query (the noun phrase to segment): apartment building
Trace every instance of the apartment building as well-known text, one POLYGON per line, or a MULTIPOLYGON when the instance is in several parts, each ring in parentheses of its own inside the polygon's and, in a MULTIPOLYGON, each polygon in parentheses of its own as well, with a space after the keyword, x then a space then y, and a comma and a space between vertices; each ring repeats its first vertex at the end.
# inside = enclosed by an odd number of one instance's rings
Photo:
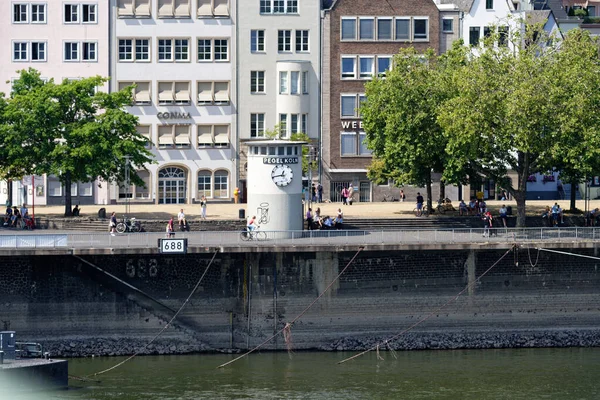
POLYGON ((323 171, 322 178, 325 197, 333 201, 339 201, 341 189, 352 184, 358 193, 354 199, 362 202, 381 201, 386 193, 390 192, 390 186, 375 185, 367 178, 367 168, 372 159, 371 152, 364 144, 365 136, 359 114, 361 102, 365 95, 364 84, 377 75, 384 75, 391 66, 392 58, 403 47, 413 46, 418 52, 430 48, 440 52, 440 12, 433 0, 391 0, 384 2, 374 2, 366 0, 335 0, 325 12, 323 24, 323 125, 321 159, 323 171))
POLYGON ((320 42, 321 0, 238 0, 239 13, 237 23, 239 40, 237 48, 238 113, 237 117, 240 143, 240 189, 243 195, 247 180, 252 178, 246 176, 246 154, 249 142, 256 140, 264 140, 266 130, 272 129, 277 125, 279 129, 279 138, 288 140, 293 133, 306 133, 317 145, 320 134, 320 42))
POLYGON ((214 201, 230 201, 237 181, 236 156, 237 138, 235 120, 236 107, 235 62, 235 41, 234 28, 235 2, 227 0, 111 0, 114 23, 111 27, 111 90, 118 90, 133 85, 134 105, 128 110, 139 118, 138 132, 148 138, 148 146, 157 161, 137 173, 145 181, 146 187, 112 188, 110 197, 122 203, 128 196, 132 202, 147 202, 159 204, 188 204, 198 202, 202 196, 214 201))
MULTIPOLYGON (((108 4, 104 1, 77 0, 13 1, 6 0, 0 2, 0 71, 0 91, 8 95, 11 90, 11 82, 18 77, 18 70, 34 68, 40 71, 42 79, 53 79, 57 82, 67 79, 76 79, 98 75, 109 76, 109 23, 108 4)), ((64 189, 56 177, 48 176, 35 183, 35 187, 12 181, 10 189, 6 181, 0 182, 0 203, 6 202, 9 196, 12 204, 26 203, 31 204, 34 199, 36 204, 62 204, 64 189)), ((86 183, 74 183, 70 189, 74 204, 86 204, 103 203, 107 201, 108 191, 91 182, 86 183)), ((108 86, 98 89, 106 90, 108 86)))

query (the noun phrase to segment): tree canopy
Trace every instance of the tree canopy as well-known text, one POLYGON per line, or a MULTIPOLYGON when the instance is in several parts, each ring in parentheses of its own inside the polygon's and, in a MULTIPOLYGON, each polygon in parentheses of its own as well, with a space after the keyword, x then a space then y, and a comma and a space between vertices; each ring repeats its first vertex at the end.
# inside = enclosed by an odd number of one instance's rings
MULTIPOLYGON (((57 176, 65 188, 65 215, 71 215, 71 193, 69 189, 72 182, 90 182, 99 178, 108 182, 124 183, 126 156, 130 156, 130 162, 134 169, 139 169, 152 162, 152 155, 145 147, 147 139, 136 132, 137 117, 127 112, 124 107, 133 104, 131 87, 112 93, 98 92, 97 88, 107 82, 107 78, 95 77, 72 81, 65 80, 61 83, 44 82, 37 71, 31 69, 20 71, 20 78, 15 81, 9 98, 0 100, 0 146, 3 156, 0 160, 0 175, 4 178, 19 178, 28 174, 52 174, 57 176)), ((143 181, 134 173, 131 178, 133 183, 143 185, 143 181)))

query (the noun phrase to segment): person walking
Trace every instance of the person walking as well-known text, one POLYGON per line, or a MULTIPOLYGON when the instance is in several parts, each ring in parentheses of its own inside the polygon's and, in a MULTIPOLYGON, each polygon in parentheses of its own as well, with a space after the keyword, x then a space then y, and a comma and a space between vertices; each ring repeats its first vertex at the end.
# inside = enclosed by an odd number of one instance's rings
POLYGON ((416 203, 417 212, 417 216, 421 218, 422 214, 424 199, 420 192, 417 192, 416 203))
POLYGON ((166 237, 169 238, 173 237, 174 236, 173 217, 171 217, 167 224, 166 229, 166 237))
POLYGON ((406 197, 406 196, 403 190, 401 188, 400 193, 400 202, 404 202, 406 197))
POLYGON ((308 208, 308 210, 306 213, 307 230, 312 230, 313 220, 312 208, 308 208))
POLYGON ((207 198, 206 200, 206 198, 203 194, 200 201, 201 211, 201 218, 205 220, 206 220, 207 198))
POLYGON ((323 187, 320 182, 317 187, 318 202, 321 203, 322 203, 323 195, 323 187))
POLYGON ((350 184, 348 190, 347 204, 352 205, 353 201, 353 197, 354 189, 353 184, 350 184))
POLYGON ((347 205, 348 197, 348 189, 345 187, 343 187, 340 194, 341 194, 342 205, 347 205))
POLYGON ((117 220, 115 212, 113 211, 110 218, 109 223, 109 231, 111 235, 111 236, 115 236, 117 223, 117 220))
POLYGON ((507 228, 507 209, 505 205, 503 204, 499 210, 500 219, 502 220, 504 228, 507 228))

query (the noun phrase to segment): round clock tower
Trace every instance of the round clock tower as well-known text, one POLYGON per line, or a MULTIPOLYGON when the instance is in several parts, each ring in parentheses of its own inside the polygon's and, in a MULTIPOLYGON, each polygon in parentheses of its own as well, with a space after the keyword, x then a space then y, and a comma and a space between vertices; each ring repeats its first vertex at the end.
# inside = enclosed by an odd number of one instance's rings
POLYGON ((302 146, 305 142, 296 142, 277 140, 255 141, 248 143, 247 186, 247 217, 256 216, 260 229, 266 231, 280 231, 303 230, 302 199, 302 146))

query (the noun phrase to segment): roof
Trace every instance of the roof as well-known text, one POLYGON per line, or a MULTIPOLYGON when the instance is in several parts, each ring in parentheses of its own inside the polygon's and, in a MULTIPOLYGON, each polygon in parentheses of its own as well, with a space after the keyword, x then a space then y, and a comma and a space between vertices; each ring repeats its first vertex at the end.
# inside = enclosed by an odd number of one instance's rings
POLYGON ((334 2, 334 0, 322 0, 322 8, 326 10, 331 8, 334 2))
POLYGON ((469 12, 474 2, 474 0, 440 0, 440 4, 452 4, 456 5, 459 10, 465 12, 469 12))

